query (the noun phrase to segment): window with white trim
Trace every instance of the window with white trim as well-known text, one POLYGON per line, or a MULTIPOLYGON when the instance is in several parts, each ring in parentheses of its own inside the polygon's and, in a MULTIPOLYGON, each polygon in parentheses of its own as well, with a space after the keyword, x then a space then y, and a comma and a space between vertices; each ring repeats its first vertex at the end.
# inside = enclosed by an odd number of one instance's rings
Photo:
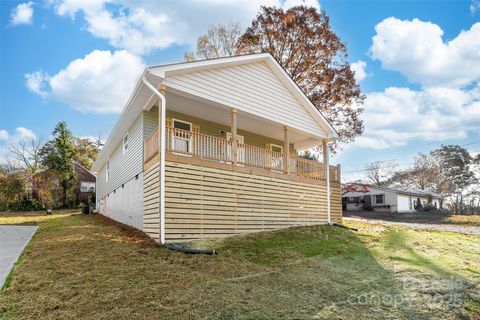
POLYGON ((278 145, 274 144, 270 144, 270 149, 272 152, 283 153, 283 146, 278 145))
POLYGON ((123 154, 125 154, 127 152, 129 144, 128 137, 128 133, 129 135, 128 131, 123 138, 123 154))
POLYGON ((83 192, 94 192, 95 190, 95 182, 80 181, 80 191, 83 192))
POLYGON ((191 153, 192 137, 192 123, 183 120, 173 119, 174 134, 173 136, 171 149, 177 152, 187 153, 191 153))
POLYGON ((384 202, 385 195, 383 194, 378 194, 380 195, 375 195, 375 204, 383 204, 384 202))

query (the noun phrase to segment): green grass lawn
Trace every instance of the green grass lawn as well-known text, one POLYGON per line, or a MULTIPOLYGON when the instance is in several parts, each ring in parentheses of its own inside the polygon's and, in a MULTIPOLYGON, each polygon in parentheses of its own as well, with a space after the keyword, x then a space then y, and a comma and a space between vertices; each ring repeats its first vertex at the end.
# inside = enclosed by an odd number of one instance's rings
POLYGON ((447 220, 448 223, 456 224, 461 225, 465 225, 476 226, 480 227, 480 215, 451 215, 447 220))
POLYGON ((5 319, 120 319, 357 319, 480 319, 480 241, 478 237, 446 232, 420 231, 414 229, 349 222, 349 226, 359 228, 358 232, 330 226, 304 227, 201 243, 195 245, 214 247, 221 253, 217 256, 190 255, 170 251, 153 243, 142 234, 98 216, 62 214, 50 216, 0 216, 0 224, 19 223, 39 223, 39 229, 14 270, 9 286, 0 295, 0 318, 5 319))

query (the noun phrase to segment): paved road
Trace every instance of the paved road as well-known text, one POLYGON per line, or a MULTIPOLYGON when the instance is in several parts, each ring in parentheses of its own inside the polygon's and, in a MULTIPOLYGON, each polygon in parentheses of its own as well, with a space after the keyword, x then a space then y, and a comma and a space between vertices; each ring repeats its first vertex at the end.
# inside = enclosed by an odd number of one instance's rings
POLYGON ((462 233, 467 234, 480 235, 480 227, 470 226, 464 226, 449 224, 434 224, 426 223, 404 222, 395 222, 376 219, 370 219, 347 217, 343 217, 344 220, 358 221, 370 223, 374 224, 395 225, 405 226, 415 228, 427 230, 446 231, 462 233))
POLYGON ((0 288, 2 287, 14 264, 18 259, 23 250, 30 240, 38 227, 36 226, 26 226, 4 225, 0 225, 0 288))

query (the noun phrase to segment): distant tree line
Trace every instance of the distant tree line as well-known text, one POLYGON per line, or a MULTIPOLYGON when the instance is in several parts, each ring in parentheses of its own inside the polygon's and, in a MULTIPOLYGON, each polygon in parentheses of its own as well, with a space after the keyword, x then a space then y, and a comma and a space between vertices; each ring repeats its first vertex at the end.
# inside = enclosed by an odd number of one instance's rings
POLYGON ((453 212, 457 214, 480 214, 480 155, 473 156, 463 147, 456 145, 444 145, 426 154, 420 153, 416 156, 413 165, 409 168, 402 170, 399 169, 395 161, 383 162, 374 162, 366 166, 366 176, 369 183, 379 186, 416 189, 433 192, 440 194, 445 201, 445 206, 453 212))
POLYGON ((101 148, 101 138, 93 140, 89 138, 75 137, 64 122, 59 122, 52 132, 51 140, 44 143, 39 139, 23 140, 9 146, 8 159, 0 164, 0 211, 9 210, 32 210, 44 208, 72 207, 76 205, 76 194, 78 185, 73 163, 75 161, 90 170, 101 148))

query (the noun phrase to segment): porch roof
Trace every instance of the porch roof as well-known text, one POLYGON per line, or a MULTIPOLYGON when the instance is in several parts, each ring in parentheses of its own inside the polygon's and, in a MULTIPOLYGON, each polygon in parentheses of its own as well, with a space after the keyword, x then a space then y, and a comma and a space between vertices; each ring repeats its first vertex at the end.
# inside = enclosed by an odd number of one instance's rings
MULTIPOLYGON (((152 107, 156 101, 156 96, 146 87, 141 78, 145 75, 151 83, 158 87, 167 81, 169 75, 178 75, 190 72, 199 72, 231 66, 245 65, 255 63, 265 63, 286 88, 291 95, 296 99, 320 129, 322 133, 314 132, 308 132, 311 138, 297 148, 307 148, 318 144, 321 139, 334 140, 338 138, 338 133, 328 121, 318 110, 272 56, 266 53, 222 58, 178 63, 146 68, 140 77, 135 88, 121 113, 91 171, 97 172, 104 166, 110 155, 121 141, 124 134, 143 111, 152 107)), ((308 131, 297 125, 303 121, 297 117, 289 122, 284 122, 256 114, 251 110, 242 112, 258 119, 264 118, 289 127, 295 131, 308 131)), ((196 96, 197 99, 207 102, 211 105, 224 108, 241 108, 236 105, 228 105, 214 99, 210 99, 200 96, 196 96)), ((189 97, 193 97, 192 93, 173 88, 174 93, 189 97)), ((272 113, 275 107, 272 103, 272 113)))

